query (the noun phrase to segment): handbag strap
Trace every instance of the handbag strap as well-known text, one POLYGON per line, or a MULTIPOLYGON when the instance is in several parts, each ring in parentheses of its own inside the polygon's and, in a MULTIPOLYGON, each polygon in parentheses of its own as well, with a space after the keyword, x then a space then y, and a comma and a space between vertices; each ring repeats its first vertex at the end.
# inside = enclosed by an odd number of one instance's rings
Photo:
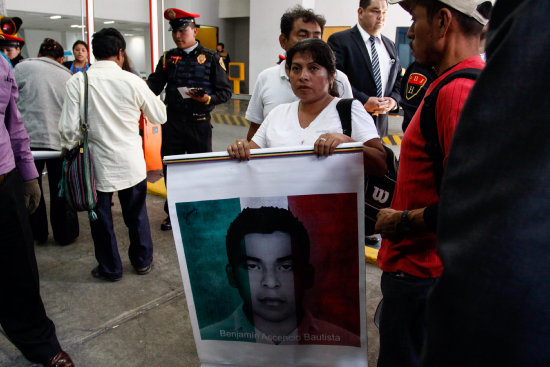
POLYGON ((89 126, 88 123, 88 78, 87 73, 84 69, 82 72, 83 73, 84 81, 84 104, 83 119, 81 119, 80 124, 81 130, 82 130, 84 134, 86 134, 89 126))

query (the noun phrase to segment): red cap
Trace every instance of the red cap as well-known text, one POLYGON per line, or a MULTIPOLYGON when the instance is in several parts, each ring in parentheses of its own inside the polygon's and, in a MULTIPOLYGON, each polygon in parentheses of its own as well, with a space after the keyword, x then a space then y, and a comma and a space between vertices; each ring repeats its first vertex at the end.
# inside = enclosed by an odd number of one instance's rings
POLYGON ((24 43, 25 42, 24 39, 9 35, 4 34, 0 34, 0 41, 4 40, 5 41, 11 41, 24 43))
POLYGON ((169 8, 164 11, 164 18, 167 20, 171 20, 181 18, 196 18, 200 17, 200 14, 186 12, 176 8, 169 8))
POLYGON ((17 32, 22 24, 22 20, 16 16, 12 18, 3 16, 0 15, 0 44, 4 46, 8 46, 22 47, 26 43, 23 39, 18 37, 17 32))

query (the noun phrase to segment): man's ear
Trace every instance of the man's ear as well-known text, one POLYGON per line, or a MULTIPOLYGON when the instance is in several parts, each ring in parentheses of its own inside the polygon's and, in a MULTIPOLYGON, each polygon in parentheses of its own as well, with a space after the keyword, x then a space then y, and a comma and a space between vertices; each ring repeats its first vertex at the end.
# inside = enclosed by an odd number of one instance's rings
POLYGON ((225 269, 229 284, 234 288, 238 288, 237 282, 234 275, 233 271, 233 267, 229 264, 227 264, 225 269))
POLYGON ((286 52, 286 44, 288 39, 287 38, 284 34, 280 34, 279 39, 280 44, 281 48, 285 50, 286 52))
POLYGON ((450 26, 451 22, 453 18, 452 12, 447 8, 441 8, 435 17, 438 18, 433 20, 437 22, 437 23, 439 30, 439 36, 442 37, 446 34, 450 26))

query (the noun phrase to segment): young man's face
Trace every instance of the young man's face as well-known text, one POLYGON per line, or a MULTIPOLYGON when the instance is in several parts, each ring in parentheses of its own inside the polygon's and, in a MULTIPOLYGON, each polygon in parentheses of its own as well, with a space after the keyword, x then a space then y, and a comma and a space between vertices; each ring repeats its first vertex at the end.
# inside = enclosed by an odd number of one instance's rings
POLYGON ((435 52, 435 43, 437 40, 438 31, 435 22, 429 20, 427 10, 424 6, 416 5, 411 9, 412 18, 413 22, 408 31, 407 37, 411 39, 410 47, 414 56, 419 63, 428 66, 433 66, 435 63, 433 59, 437 52, 435 52))
POLYGON ((298 263, 292 253, 291 238, 288 233, 277 231, 270 234, 253 233, 245 235, 244 241, 246 254, 242 263, 232 270, 232 285, 238 288, 245 305, 245 309, 251 310, 253 319, 259 318, 268 322, 280 322, 296 317, 296 310, 303 295, 304 288, 300 285, 303 281, 303 264, 298 263))
POLYGON ((309 22, 304 22, 302 18, 299 18, 294 21, 293 27, 288 37, 288 38, 283 34, 280 35, 280 43, 282 48, 286 51, 288 50, 298 42, 305 39, 312 38, 321 38, 322 34, 321 28, 319 24, 313 21, 309 22))
POLYGON ((20 52, 20 47, 6 46, 0 46, 0 51, 2 52, 11 60, 18 56, 20 52))
POLYGON ((358 22, 361 27, 368 33, 373 36, 378 36, 381 32, 385 24, 387 11, 388 7, 387 6, 386 0, 372 0, 370 5, 365 8, 358 8, 358 22))
POLYGON ((172 31, 172 37, 177 47, 181 49, 185 49, 195 45, 196 41, 195 38, 199 28, 190 25, 184 28, 172 31))

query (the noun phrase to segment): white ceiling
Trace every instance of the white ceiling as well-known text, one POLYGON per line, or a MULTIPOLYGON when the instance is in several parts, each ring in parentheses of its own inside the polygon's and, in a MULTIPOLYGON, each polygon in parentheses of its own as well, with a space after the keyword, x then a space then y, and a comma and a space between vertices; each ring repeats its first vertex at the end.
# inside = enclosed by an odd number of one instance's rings
MULTIPOLYGON (((47 14, 10 10, 8 13, 10 17, 20 17, 23 22, 21 29, 47 30, 63 32, 67 31, 80 32, 80 28, 71 28, 71 25, 76 24, 81 24, 82 22, 80 17, 70 16, 64 16, 60 19, 54 20, 50 19, 51 14, 47 14)), ((105 27, 112 27, 118 29, 122 34, 127 33, 135 35, 143 35, 149 31, 149 24, 115 20, 115 23, 111 24, 104 24, 103 21, 110 21, 114 19, 105 19, 95 18, 95 29, 98 30, 105 27)))

